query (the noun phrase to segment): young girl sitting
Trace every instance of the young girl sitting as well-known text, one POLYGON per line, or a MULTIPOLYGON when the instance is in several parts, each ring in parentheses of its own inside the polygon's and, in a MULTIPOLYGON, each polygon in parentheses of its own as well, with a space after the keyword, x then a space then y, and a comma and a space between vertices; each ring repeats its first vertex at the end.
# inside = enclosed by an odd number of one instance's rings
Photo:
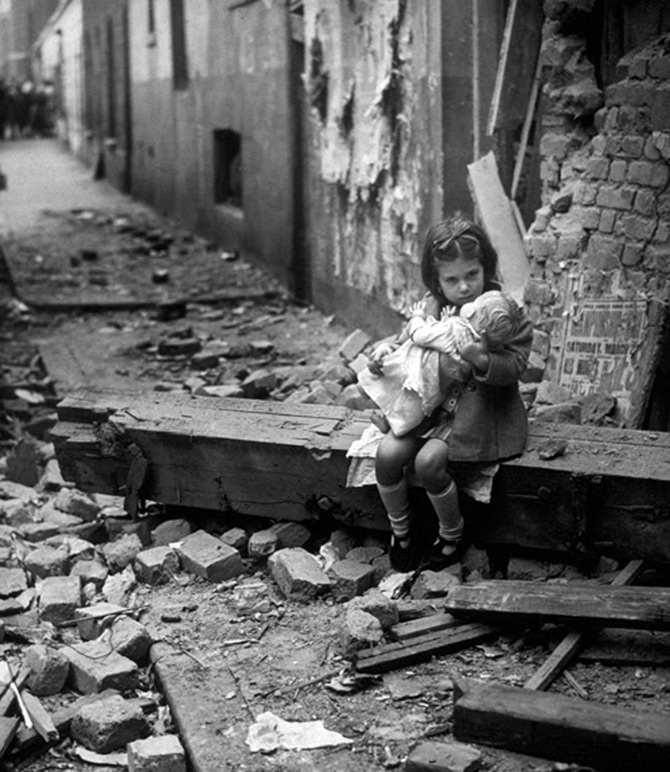
POLYGON ((479 341, 485 336, 489 350, 500 350, 517 331, 523 314, 515 301, 497 290, 489 290, 461 308, 460 314, 454 313, 455 309, 444 308, 440 321, 427 314, 424 301, 414 304, 410 310, 410 319, 402 335, 408 339, 394 351, 373 363, 359 374, 358 381, 362 388, 383 411, 383 416, 374 415, 372 419, 382 432, 392 431, 398 438, 414 429, 439 406, 453 380, 465 383, 472 374, 472 366, 460 355, 460 347, 479 341), (440 360, 439 353, 446 355, 440 360))
MULTIPOLYGON (((486 334, 459 346, 460 357, 472 368, 464 382, 453 379, 453 358, 440 353, 436 388, 439 392, 439 404, 419 425, 401 436, 389 432, 383 435, 376 452, 375 473, 379 493, 387 512, 392 532, 391 564, 398 571, 412 571, 422 562, 417 535, 409 506, 407 472, 411 464, 419 484, 424 487, 438 519, 438 534, 427 563, 437 569, 459 559, 465 547, 463 538, 464 522, 459 509, 458 492, 453 478, 469 478, 469 490, 480 469, 523 452, 527 436, 527 414, 519 393, 518 380, 525 368, 532 344, 532 324, 520 308, 515 331, 500 348, 490 347, 486 334)), ((502 289, 496 279, 497 255, 484 231, 477 225, 460 217, 440 222, 430 229, 425 240, 421 267, 422 277, 428 292, 423 301, 425 315, 440 320, 445 309, 460 317, 464 307, 488 291, 502 289)), ((401 336, 394 344, 382 344, 372 353, 372 366, 384 370, 386 358, 404 341, 401 336)), ((482 475, 481 486, 491 482, 482 475)))

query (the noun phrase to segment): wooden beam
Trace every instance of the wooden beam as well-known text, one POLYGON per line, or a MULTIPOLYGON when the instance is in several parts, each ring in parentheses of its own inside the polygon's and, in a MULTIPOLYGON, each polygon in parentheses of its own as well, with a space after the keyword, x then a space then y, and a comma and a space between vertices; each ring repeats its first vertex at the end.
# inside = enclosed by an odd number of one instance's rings
POLYGON ((418 636, 407 642, 395 642, 374 647, 359 653, 356 662, 356 670, 365 673, 378 673, 422 662, 434 656, 441 655, 496 638, 499 634, 499 630, 484 624, 462 624, 455 627, 418 636))
MULTIPOLYGON (((336 406, 296 405, 266 401, 86 390, 73 393, 58 404, 59 423, 51 430, 62 475, 83 491, 125 496, 134 443, 149 464, 142 495, 166 505, 211 510, 224 518, 230 512, 279 519, 307 520, 320 518, 319 501, 330 502, 333 518, 361 527, 388 531, 388 522, 375 487, 347 488, 347 450, 369 424, 369 411, 355 411, 336 406)), ((596 427, 539 423, 531 424, 525 454, 502 464, 494 482, 494 504, 475 526, 483 542, 577 555, 589 550, 623 560, 638 559, 670 564, 670 465, 658 461, 670 452, 670 434, 596 427), (544 452, 549 444, 564 446, 564 452, 556 456, 544 452)))
POLYGON ((584 628, 615 627, 660 630, 670 630, 670 587, 600 587, 575 583, 565 584, 551 584, 509 580, 492 580, 456 586, 450 590, 444 604, 445 609, 457 616, 490 624, 513 623, 534 623, 539 621, 578 625, 584 628))
POLYGON ((665 769, 670 755, 670 715, 636 712, 583 700, 510 686, 467 681, 454 690, 453 733, 459 741, 488 745, 539 757, 592 766, 598 769, 617 770, 665 769))
MULTIPOLYGON (((580 650, 585 640, 584 634, 579 631, 572 631, 567 634, 554 650, 547 660, 525 684, 523 688, 542 690, 546 689, 580 650)), ((615 577, 610 586, 617 587, 632 584, 643 568, 643 561, 635 560, 628 563, 615 577)))
POLYGON ((50 743, 59 740, 59 733, 51 716, 44 707, 39 699, 28 690, 22 690, 21 695, 24 705, 32 723, 32 726, 45 742, 50 743))

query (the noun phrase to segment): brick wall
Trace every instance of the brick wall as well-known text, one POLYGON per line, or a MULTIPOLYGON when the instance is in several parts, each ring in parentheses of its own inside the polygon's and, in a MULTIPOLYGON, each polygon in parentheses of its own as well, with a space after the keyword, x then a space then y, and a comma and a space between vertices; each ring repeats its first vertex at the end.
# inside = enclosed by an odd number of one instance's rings
POLYGON ((573 399, 597 392, 612 392, 619 400, 618 422, 640 425, 644 409, 644 392, 650 385, 661 342, 656 334, 649 335, 653 322, 644 306, 651 301, 668 304, 670 276, 670 33, 625 55, 619 62, 616 82, 600 90, 586 52, 586 42, 577 37, 561 35, 557 22, 545 22, 542 54, 545 80, 539 123, 543 204, 525 237, 533 272, 524 298, 536 326, 548 339, 543 383, 537 396, 539 403, 573 399), (598 321, 580 344, 570 343, 575 351, 582 347, 583 356, 566 365, 565 348, 581 314, 599 309, 605 320, 605 308, 636 318, 637 330, 605 327, 598 321), (606 340, 619 341, 620 362, 604 356, 606 340), (586 345, 588 334, 603 342, 594 355, 586 345), (619 376, 604 378, 605 374, 619 367, 619 376))

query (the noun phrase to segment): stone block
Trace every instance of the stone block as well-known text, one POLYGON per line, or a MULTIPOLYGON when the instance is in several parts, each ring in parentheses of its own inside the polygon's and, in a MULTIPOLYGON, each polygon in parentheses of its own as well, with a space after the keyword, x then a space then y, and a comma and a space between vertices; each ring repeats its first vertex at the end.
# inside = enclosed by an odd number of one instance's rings
POLYGON ((152 530, 152 541, 155 546, 166 546, 172 543, 179 542, 192 533, 192 529, 188 520, 181 518, 176 518, 163 521, 152 530))
POLYGON ((30 672, 26 683, 34 695, 41 696, 46 696, 59 693, 64 687, 69 671, 69 662, 62 651, 42 644, 35 644, 26 648, 24 652, 23 665, 28 668, 30 672))
POLYGON ((221 541, 242 553, 246 551, 249 539, 249 538, 243 528, 235 527, 224 532, 220 537, 221 541))
POLYGON ((178 555, 170 546, 157 546, 142 551, 137 554, 134 563, 135 574, 139 581, 152 585, 157 585, 167 583, 178 572, 180 567, 178 555))
POLYGON ((41 620, 56 623, 62 622, 73 619, 76 611, 81 605, 81 579, 76 576, 59 576, 45 578, 41 586, 39 602, 39 615, 41 620))
POLYGON ((71 722, 70 731, 72 738, 90 750, 99 753, 109 753, 125 747, 130 743, 148 736, 151 731, 150 726, 140 707, 126 701, 119 695, 113 695, 104 699, 81 707, 75 714, 71 722))
POLYGON ((276 551, 278 544, 278 537, 276 533, 269 529, 265 529, 253 533, 250 538, 247 546, 247 550, 249 557, 256 560, 266 558, 276 551))
POLYGON ((80 635, 83 640, 93 640, 99 637, 103 631, 111 625, 115 617, 122 613, 124 609, 120 606, 109 602, 100 602, 93 605, 77 609, 74 616, 77 620, 77 626, 80 635))
POLYGON ((132 742, 127 747, 129 772, 186 772, 187 768, 185 752, 180 740, 176 735, 162 735, 132 742))
POLYGON ((26 575, 23 569, 19 568, 0 568, 0 598, 6 598, 18 595, 28 588, 28 584, 26 575))
POLYGON ((79 576, 84 584, 92 583, 95 587, 97 592, 101 590, 109 574, 108 568, 103 564, 96 560, 82 560, 75 563, 70 572, 70 576, 79 576))
POLYGON ((145 517, 137 520, 133 520, 126 516, 121 516, 109 517, 105 517, 105 527, 107 531, 109 541, 113 542, 126 535, 133 534, 138 538, 143 548, 152 545, 152 528, 155 522, 152 523, 152 518, 145 517))
POLYGON ((60 529, 57 524, 50 522, 33 522, 20 525, 18 529, 21 536, 27 541, 33 543, 37 543, 42 542, 51 537, 58 534, 60 529))
POLYGON ((345 362, 350 362, 356 358, 368 346, 371 341, 370 336, 362 330, 356 329, 347 336, 340 346, 338 352, 345 362))
POLYGON ((471 746, 455 742, 442 742, 429 741, 421 742, 412 749, 405 763, 404 772, 475 772, 482 767, 482 757, 481 752, 471 746))
POLYGON ((363 595, 352 599, 348 604, 347 609, 358 609, 372 615, 378 619, 384 631, 399 622, 399 618, 397 604, 378 589, 374 588, 368 591, 363 595))
POLYGON ((213 582, 224 581, 243 573, 245 569, 239 552, 203 530, 199 530, 183 539, 177 550, 183 567, 187 571, 213 582))
POLYGON ((54 548, 46 545, 42 545, 28 554, 25 559, 24 564, 27 570, 39 578, 43 579, 48 577, 61 576, 68 573, 69 563, 69 551, 65 548, 54 548))
POLYGON ((275 552, 269 559, 268 563, 272 575, 284 595, 290 599, 300 601, 308 601, 331 590, 333 585, 332 580, 324 573, 315 557, 302 548, 287 548, 275 552))
POLYGON ((107 642, 118 653, 139 664, 145 661, 153 639, 146 627, 131 617, 125 615, 115 619, 109 628, 102 633, 101 639, 107 642))
POLYGON ((63 650, 70 664, 69 681, 76 690, 83 694, 97 693, 111 687, 121 692, 136 688, 139 682, 139 671, 137 665, 130 659, 110 649, 109 643, 101 639, 87 641, 67 648, 63 650))
POLYGON ((121 571, 133 563, 138 553, 142 551, 143 545, 140 539, 136 533, 128 533, 124 534, 114 541, 107 544, 103 547, 103 551, 105 559, 110 570, 114 573, 121 571))
POLYGON ((100 505, 93 501, 89 496, 82 492, 75 489, 68 489, 66 488, 59 491, 54 501, 55 506, 62 511, 80 518, 87 521, 92 521, 96 519, 101 509, 100 505))
POLYGON ((269 530, 276 534, 279 548, 295 548, 302 547, 308 542, 311 537, 311 533, 309 529, 300 523, 291 521, 277 523, 271 526, 269 530))
POLYGON ((338 599, 351 599, 361 594, 373 586, 375 570, 371 565, 353 560, 344 559, 333 564, 328 572, 334 583, 333 591, 338 599))
POLYGON ((343 624, 340 630, 340 641, 345 658, 351 658, 358 650, 382 643, 384 639, 384 632, 378 619, 371 614, 357 607, 348 607, 345 616, 343 624))

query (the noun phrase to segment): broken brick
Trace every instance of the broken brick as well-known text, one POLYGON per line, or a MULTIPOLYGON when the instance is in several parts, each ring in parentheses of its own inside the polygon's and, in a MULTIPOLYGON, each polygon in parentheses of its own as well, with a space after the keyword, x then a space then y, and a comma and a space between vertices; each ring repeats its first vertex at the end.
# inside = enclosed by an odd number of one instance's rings
POLYGON ((128 772, 186 772, 186 758, 184 749, 177 735, 162 735, 134 741, 128 744, 127 750, 128 756, 128 772))
POLYGON ((39 615, 42 620, 57 623, 72 619, 77 608, 81 607, 81 579, 76 576, 57 576, 45 578, 41 586, 39 602, 39 615))
POLYGON ((199 530, 185 538, 177 548, 184 569, 189 572, 195 574, 213 582, 221 582, 234 577, 244 572, 244 565, 238 552, 230 546, 203 530, 199 530))
POLYGON ((108 688, 113 688, 121 692, 132 689, 137 687, 139 680, 139 671, 134 661, 110 649, 109 643, 99 639, 93 641, 89 641, 66 648, 64 653, 70 663, 69 681, 78 692, 85 694, 103 691, 108 688))
POLYGON ((83 705, 73 717, 70 728, 70 733, 74 739, 88 749, 98 753, 108 753, 117 750, 138 739, 146 737, 150 734, 150 726, 140 707, 125 700, 119 695, 114 695, 87 705, 83 705))

